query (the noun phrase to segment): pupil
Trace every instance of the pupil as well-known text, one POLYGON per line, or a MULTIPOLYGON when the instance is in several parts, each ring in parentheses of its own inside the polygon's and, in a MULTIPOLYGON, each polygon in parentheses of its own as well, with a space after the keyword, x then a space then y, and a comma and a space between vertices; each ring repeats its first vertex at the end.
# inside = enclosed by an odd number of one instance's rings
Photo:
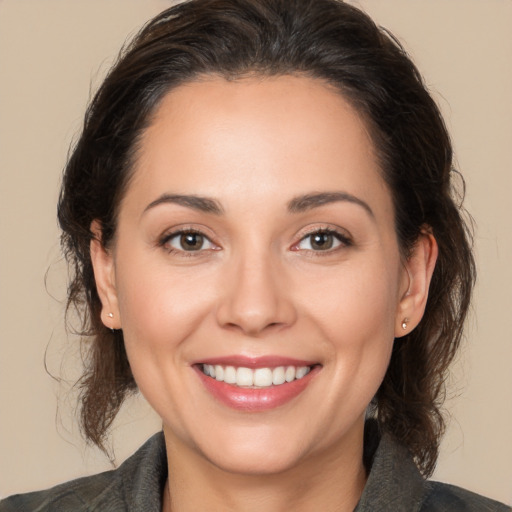
POLYGON ((331 248, 333 244, 333 240, 332 236, 328 233, 318 233, 312 236, 312 247, 315 249, 326 250, 331 248))
POLYGON ((186 233, 181 235, 181 243, 182 247, 186 250, 198 250, 202 247, 203 243, 203 236, 199 234, 195 233, 186 233))

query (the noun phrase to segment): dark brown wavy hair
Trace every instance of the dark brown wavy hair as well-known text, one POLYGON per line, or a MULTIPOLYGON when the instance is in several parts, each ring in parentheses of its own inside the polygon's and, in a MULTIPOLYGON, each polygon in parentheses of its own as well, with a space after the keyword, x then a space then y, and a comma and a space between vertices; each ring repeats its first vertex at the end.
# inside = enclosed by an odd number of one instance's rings
POLYGON ((72 151, 64 173, 58 208, 63 248, 72 269, 67 312, 76 309, 82 317, 81 333, 87 356, 80 385, 81 425, 85 438, 104 449, 109 428, 126 396, 136 388, 124 347, 122 331, 111 332, 100 321, 101 304, 96 287, 89 250, 92 220, 100 220, 104 247, 109 247, 115 234, 117 209, 129 182, 139 142, 163 96, 173 88, 208 74, 234 80, 248 75, 275 76, 290 74, 317 78, 335 87, 358 111, 367 124, 380 160, 381 171, 393 197, 398 241, 405 258, 423 229, 429 228, 437 240, 439 252, 424 316, 417 329, 395 342, 389 367, 371 407, 380 427, 408 447, 424 475, 433 473, 444 423, 441 411, 447 370, 459 346, 475 275, 470 233, 454 189, 451 142, 441 116, 417 69, 397 40, 358 9, 337 0, 192 0, 167 9, 148 23, 122 52, 87 109, 82 133, 72 151))

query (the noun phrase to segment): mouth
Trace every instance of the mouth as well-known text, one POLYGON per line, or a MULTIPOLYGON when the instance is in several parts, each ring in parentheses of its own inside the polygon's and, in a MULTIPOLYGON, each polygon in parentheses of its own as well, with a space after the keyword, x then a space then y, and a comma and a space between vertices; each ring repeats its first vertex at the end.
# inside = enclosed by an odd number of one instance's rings
POLYGON ((288 403, 303 393, 323 367, 319 363, 270 358, 261 358, 257 360, 236 357, 222 360, 210 360, 197 363, 193 365, 206 391, 218 401, 230 408, 245 412, 256 412, 270 410, 288 403))
POLYGON ((312 370, 313 366, 295 366, 291 365, 274 367, 275 368, 267 367, 253 369, 245 367, 241 367, 207 364, 201 364, 199 367, 203 374, 215 380, 241 388, 258 389, 263 389, 275 386, 280 386, 303 378, 312 370))

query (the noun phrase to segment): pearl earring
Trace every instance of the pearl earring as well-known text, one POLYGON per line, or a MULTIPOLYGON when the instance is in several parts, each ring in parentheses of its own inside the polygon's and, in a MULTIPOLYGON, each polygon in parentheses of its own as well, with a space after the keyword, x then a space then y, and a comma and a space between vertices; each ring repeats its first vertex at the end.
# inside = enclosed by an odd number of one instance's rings
MULTIPOLYGON (((112 312, 109 312, 107 316, 112 319, 113 319, 114 316, 112 312)), ((111 332, 114 333, 115 333, 115 329, 112 327, 110 327, 111 332)))
POLYGON ((409 319, 408 318, 404 318, 401 325, 402 329, 405 330, 407 329, 407 325, 409 321, 409 319))

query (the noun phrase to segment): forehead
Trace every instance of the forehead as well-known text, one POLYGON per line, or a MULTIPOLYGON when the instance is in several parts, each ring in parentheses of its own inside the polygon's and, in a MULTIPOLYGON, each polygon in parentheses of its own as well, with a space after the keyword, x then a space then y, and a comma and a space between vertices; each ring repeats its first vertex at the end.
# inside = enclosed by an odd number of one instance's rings
POLYGON ((217 197, 258 197, 264 204, 274 198, 284 199, 313 191, 343 190, 356 195, 380 193, 389 197, 389 193, 382 179, 372 141, 363 119, 338 91, 317 79, 295 76, 253 77, 233 81, 209 77, 182 85, 170 91, 163 99, 141 141, 133 178, 127 196, 134 190, 147 201, 163 193, 194 193, 217 197))

